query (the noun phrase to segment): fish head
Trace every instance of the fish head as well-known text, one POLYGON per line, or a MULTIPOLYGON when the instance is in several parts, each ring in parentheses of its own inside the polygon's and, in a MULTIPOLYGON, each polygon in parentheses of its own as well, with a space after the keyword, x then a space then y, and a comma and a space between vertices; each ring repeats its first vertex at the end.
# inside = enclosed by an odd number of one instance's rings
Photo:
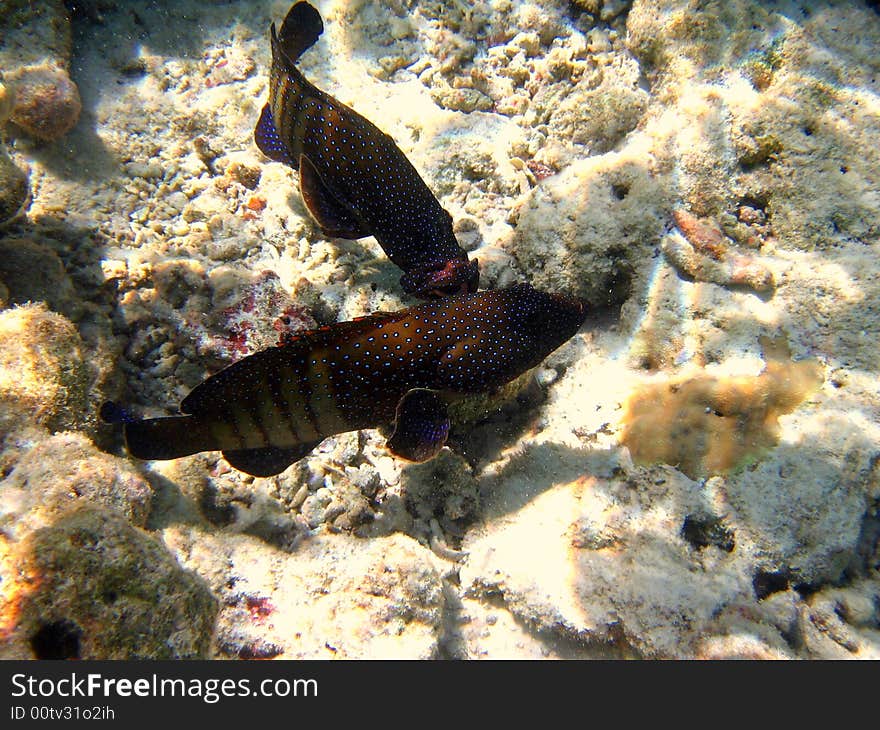
POLYGON ((411 269, 400 278, 401 285, 406 292, 425 299, 433 299, 460 294, 476 292, 479 284, 479 268, 477 259, 470 261, 466 257, 451 259, 411 269))
POLYGON ((540 291, 527 284, 521 284, 508 289, 508 327, 520 337, 526 347, 540 360, 576 334, 586 318, 588 309, 584 300, 559 294, 540 291))

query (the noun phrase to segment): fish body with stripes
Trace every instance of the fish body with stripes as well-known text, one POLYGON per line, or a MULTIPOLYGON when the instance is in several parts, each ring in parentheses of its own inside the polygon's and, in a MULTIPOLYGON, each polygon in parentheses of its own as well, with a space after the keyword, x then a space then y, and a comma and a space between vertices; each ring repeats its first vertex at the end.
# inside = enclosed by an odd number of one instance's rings
POLYGON ((587 315, 584 302, 539 291, 524 283, 505 289, 461 294, 392 313, 380 313, 324 327, 292 337, 287 343, 258 352, 229 366, 195 388, 180 404, 181 415, 140 420, 119 416, 129 452, 140 459, 172 459, 207 450, 220 450, 232 466, 254 476, 278 474, 313 449, 324 438, 342 432, 391 424, 394 430, 387 444, 391 452, 404 459, 421 462, 435 456, 444 445, 450 428, 447 406, 471 394, 492 392, 533 367, 576 333, 587 315))
POLYGON ((326 236, 353 239, 373 235, 393 263, 405 271, 400 282, 405 291, 425 299, 477 290, 479 278, 478 261, 471 261, 454 236, 451 215, 443 208, 395 142, 364 117, 309 82, 295 65, 300 56, 317 41, 324 28, 319 12, 305 1, 292 6, 277 33, 274 23, 270 27, 272 58, 269 95, 253 134, 258 148, 268 157, 299 170, 300 188, 305 205, 326 236))

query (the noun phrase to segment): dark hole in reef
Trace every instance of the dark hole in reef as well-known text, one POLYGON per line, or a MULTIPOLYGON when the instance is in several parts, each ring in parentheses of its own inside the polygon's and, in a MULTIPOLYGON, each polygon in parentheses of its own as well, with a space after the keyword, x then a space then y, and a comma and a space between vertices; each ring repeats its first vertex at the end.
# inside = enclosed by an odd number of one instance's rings
MULTIPOLYGON (((880 499, 876 499, 863 516, 856 552, 862 564, 862 569, 870 571, 880 569, 880 499)), ((876 456, 872 461, 872 469, 876 469, 878 460, 876 456)))
POLYGON ((727 552, 732 552, 735 546, 734 532, 725 527, 721 519, 713 516, 693 515, 686 515, 681 530, 681 534, 684 539, 699 550, 711 545, 727 552))
POLYGON ((753 588, 757 599, 760 601, 777 592, 788 590, 790 577, 788 571, 760 571, 756 572, 753 578, 753 588))
POLYGON ((613 184, 611 188, 612 193, 616 199, 620 200, 624 200, 627 196, 630 190, 629 185, 625 184, 613 184))
POLYGON ((111 604, 115 603, 118 598, 117 592, 113 590, 107 590, 102 593, 102 600, 107 604, 111 604))
POLYGON ((846 165, 842 165, 839 169, 842 174, 846 174, 848 172, 848 168, 846 165))
POLYGON ((82 633, 81 629, 72 621, 63 619, 52 623, 43 624, 30 639, 31 647, 37 659, 78 659, 80 654, 80 640, 82 633))
POLYGON ((741 206, 745 206, 762 211, 766 214, 766 207, 768 202, 766 197, 762 195, 752 194, 746 194, 740 198, 739 205, 741 206))
POLYGON ((792 584, 792 587, 799 595, 802 599, 806 599, 819 591, 822 586, 804 582, 792 584))
POLYGON ((199 505, 204 516, 214 525, 222 527, 230 525, 235 520, 236 514, 235 509, 230 502, 228 495, 222 495, 215 484, 212 482, 207 482, 204 487, 199 501, 199 505))
POLYGON ((803 134, 807 136, 811 136, 814 134, 814 130, 812 126, 808 125, 807 125, 802 128, 802 130, 803 134))

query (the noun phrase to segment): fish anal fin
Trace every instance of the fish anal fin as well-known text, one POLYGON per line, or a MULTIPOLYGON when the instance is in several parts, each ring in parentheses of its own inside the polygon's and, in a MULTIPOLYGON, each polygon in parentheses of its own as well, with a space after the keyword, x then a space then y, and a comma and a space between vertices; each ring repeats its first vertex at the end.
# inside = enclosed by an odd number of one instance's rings
POLYGON ((339 238, 356 239, 371 235, 356 218, 352 211, 341 202, 337 198, 324 183, 311 161, 304 154, 299 157, 300 184, 302 196, 307 208, 326 236, 339 238))
POLYGON ((434 391, 419 388, 410 390, 402 397, 397 407, 394 431, 387 442, 387 447, 395 456, 416 462, 423 462, 437 455, 444 445, 448 436, 450 425, 446 404, 434 391))
POLYGON ((290 447, 267 447, 255 449, 237 450, 226 450, 221 453, 231 466, 238 470, 257 477, 266 477, 275 475, 280 473, 310 452, 319 442, 315 441, 290 447))
POLYGON ((254 132, 254 139, 257 146, 263 154, 275 161, 284 163, 296 168, 296 161, 293 160, 279 135, 275 126, 270 106, 266 104, 263 108, 254 132))

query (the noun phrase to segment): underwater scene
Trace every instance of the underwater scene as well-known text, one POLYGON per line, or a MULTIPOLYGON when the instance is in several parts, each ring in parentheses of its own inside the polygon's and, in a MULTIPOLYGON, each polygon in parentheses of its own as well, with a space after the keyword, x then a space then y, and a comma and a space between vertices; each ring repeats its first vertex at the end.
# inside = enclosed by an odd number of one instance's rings
POLYGON ((866 0, 386 0, 42 0, 0 0, 0 659, 543 659, 880 659, 880 4, 866 0))

